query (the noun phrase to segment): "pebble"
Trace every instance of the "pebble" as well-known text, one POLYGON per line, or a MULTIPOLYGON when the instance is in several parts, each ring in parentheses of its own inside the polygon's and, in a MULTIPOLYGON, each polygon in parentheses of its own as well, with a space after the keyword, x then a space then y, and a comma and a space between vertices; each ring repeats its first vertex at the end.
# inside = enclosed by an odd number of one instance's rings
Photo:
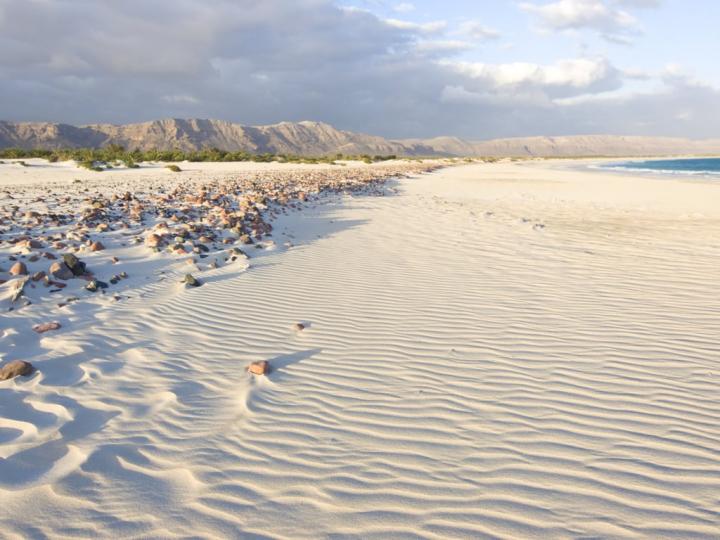
POLYGON ((14 378, 18 376, 29 376, 34 370, 33 366, 28 362, 19 360, 15 360, 7 363, 0 368, 0 381, 2 381, 14 378))
POLYGON ((18 261, 20 262, 17 262, 10 268, 9 273, 16 276, 19 275, 27 275, 28 271, 27 267, 25 263, 18 261))
POLYGON ((247 371, 255 375, 266 375, 270 371, 270 365, 268 361, 259 361, 251 363, 247 368, 247 371))
POLYGON ((201 286, 201 282, 199 281, 189 273, 184 276, 185 277, 183 281, 188 287, 197 287, 201 286))
POLYGON ((38 324, 33 326, 33 330, 38 333, 43 333, 61 328, 61 324, 57 322, 49 322, 45 323, 38 324))

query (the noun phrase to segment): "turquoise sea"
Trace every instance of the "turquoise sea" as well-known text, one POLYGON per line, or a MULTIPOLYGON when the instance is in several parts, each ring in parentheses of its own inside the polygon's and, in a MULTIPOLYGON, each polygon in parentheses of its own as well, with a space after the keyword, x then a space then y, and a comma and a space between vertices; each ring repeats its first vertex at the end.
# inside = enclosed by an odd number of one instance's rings
POLYGON ((604 169, 669 174, 707 176, 720 175, 720 158, 685 158, 683 159, 665 159, 611 163, 600 167, 604 169))

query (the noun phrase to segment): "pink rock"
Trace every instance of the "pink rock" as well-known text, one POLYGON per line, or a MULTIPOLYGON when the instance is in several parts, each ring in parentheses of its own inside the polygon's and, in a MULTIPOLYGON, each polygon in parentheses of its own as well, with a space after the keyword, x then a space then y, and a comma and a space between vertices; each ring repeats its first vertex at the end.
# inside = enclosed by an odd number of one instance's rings
POLYGON ((12 275, 27 275, 28 271, 26 265, 22 262, 17 262, 10 268, 9 273, 12 275))
POLYGON ((66 280, 70 279, 74 277, 73 273, 67 265, 63 262, 56 261, 49 267, 49 272, 54 278, 66 280))
POLYGON ((60 323, 56 322, 46 322, 48 323, 43 323, 33 326, 33 330, 38 333, 43 333, 61 328, 60 323))
POLYGON ((254 362, 250 364, 247 368, 248 372, 249 372, 255 375, 265 375, 269 372, 270 364, 266 361, 257 361, 259 362, 254 362))
POLYGON ((149 247, 157 247, 161 244, 162 240, 162 237, 156 234, 152 233, 146 237, 145 244, 149 247))

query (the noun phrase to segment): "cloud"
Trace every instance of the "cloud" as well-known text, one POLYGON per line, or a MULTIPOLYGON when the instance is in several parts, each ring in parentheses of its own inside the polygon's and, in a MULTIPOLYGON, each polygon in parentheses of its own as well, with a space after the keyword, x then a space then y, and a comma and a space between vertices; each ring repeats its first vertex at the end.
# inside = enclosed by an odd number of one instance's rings
POLYGON ((499 136, 589 132, 651 133, 655 130, 680 134, 707 133, 719 127, 720 98, 717 91, 690 79, 675 67, 659 73, 619 68, 606 58, 573 58, 545 63, 519 62, 468 62, 458 55, 474 45, 473 39, 440 22, 422 24, 387 21, 368 11, 339 7, 332 0, 124 0, 0 0, 0 118, 12 120, 44 120, 77 123, 140 121, 168 117, 219 118, 253 125, 310 119, 328 122, 341 128, 395 137, 419 137, 449 134, 477 139, 499 136), (656 91, 630 95, 627 84, 643 85, 656 91))
POLYGON ((519 5, 522 10, 536 17, 539 22, 540 28, 546 31, 556 31, 590 29, 595 31, 608 40, 618 43, 629 43, 629 36, 639 33, 640 26, 637 19, 622 8, 626 6, 631 7, 653 7, 659 4, 654 0, 557 0, 543 5, 525 2, 519 5))
POLYGON ((397 4, 393 7, 393 11, 400 13, 405 13, 414 11, 416 9, 414 4, 406 2, 405 2, 397 4))
POLYGON ((465 21, 459 25, 459 33, 475 40, 484 41, 496 39, 500 39, 500 33, 496 30, 482 24, 477 21, 465 21))
POLYGON ((434 21, 426 23, 418 23, 394 19, 385 19, 384 22, 389 25, 395 28, 426 34, 434 34, 442 32, 447 28, 447 21, 434 21))
POLYGON ((449 67, 466 76, 476 84, 479 82, 485 92, 490 91, 507 95, 514 93, 525 94, 529 93, 541 94, 549 99, 609 90, 618 88, 622 84, 620 72, 604 58, 576 59, 562 60, 550 65, 542 65, 527 63, 488 64, 465 62, 445 62, 449 67))

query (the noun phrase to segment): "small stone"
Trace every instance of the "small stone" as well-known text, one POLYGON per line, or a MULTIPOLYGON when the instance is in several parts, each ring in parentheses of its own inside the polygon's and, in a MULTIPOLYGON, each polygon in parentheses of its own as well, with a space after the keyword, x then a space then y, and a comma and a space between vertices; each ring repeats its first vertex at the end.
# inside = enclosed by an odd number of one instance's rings
POLYGON ((43 333, 61 328, 61 324, 57 322, 49 322, 45 323, 38 324, 33 326, 33 330, 38 333, 43 333))
POLYGON ((29 239, 21 243, 21 247, 24 247, 30 249, 38 249, 42 248, 42 243, 39 241, 35 239, 29 239))
POLYGON ((66 280, 70 279, 75 276, 68 266, 63 262, 56 261, 49 267, 49 272, 54 278, 66 280))
POLYGON ((28 270, 26 265, 22 262, 17 262, 10 268, 9 273, 12 275, 26 275, 28 274, 28 270))
POLYGON ((19 360, 15 360, 5 364, 0 369, 0 381, 11 379, 20 376, 29 376, 34 370, 33 366, 28 362, 19 360))
POLYGON ((162 237, 154 233, 151 233, 151 234, 147 236, 145 240, 145 244, 149 247, 157 247, 161 244, 162 240, 162 237))
POLYGON ((293 325, 293 329, 296 331, 301 331, 305 329, 306 328, 304 324, 302 323, 296 323, 293 325))
POLYGON ((117 264, 119 262, 119 258, 115 256, 114 255, 111 259, 112 264, 117 264))
POLYGON ((93 252, 101 251, 105 249, 104 245, 99 241, 94 241, 90 246, 90 250, 93 252))
POLYGON ((104 282, 97 280, 92 280, 86 285, 85 289, 91 292, 95 292, 101 289, 106 289, 108 286, 108 284, 104 282))
POLYGON ((193 287, 197 287, 201 286, 201 282, 199 281, 190 274, 188 272, 185 277, 183 282, 187 285, 185 286, 193 287))
POLYGON ((36 282, 41 280, 45 278, 47 274, 43 271, 37 271, 39 272, 35 272, 32 276, 31 279, 36 282))
POLYGON ((270 371, 270 366, 268 362, 263 360, 264 361, 259 361, 251 363, 247 368, 247 371, 255 375, 265 375, 270 371))
POLYGON ((80 276, 86 273, 86 267, 85 263, 81 262, 75 255, 71 254, 64 254, 63 257, 64 262, 71 271, 75 276, 80 276))

